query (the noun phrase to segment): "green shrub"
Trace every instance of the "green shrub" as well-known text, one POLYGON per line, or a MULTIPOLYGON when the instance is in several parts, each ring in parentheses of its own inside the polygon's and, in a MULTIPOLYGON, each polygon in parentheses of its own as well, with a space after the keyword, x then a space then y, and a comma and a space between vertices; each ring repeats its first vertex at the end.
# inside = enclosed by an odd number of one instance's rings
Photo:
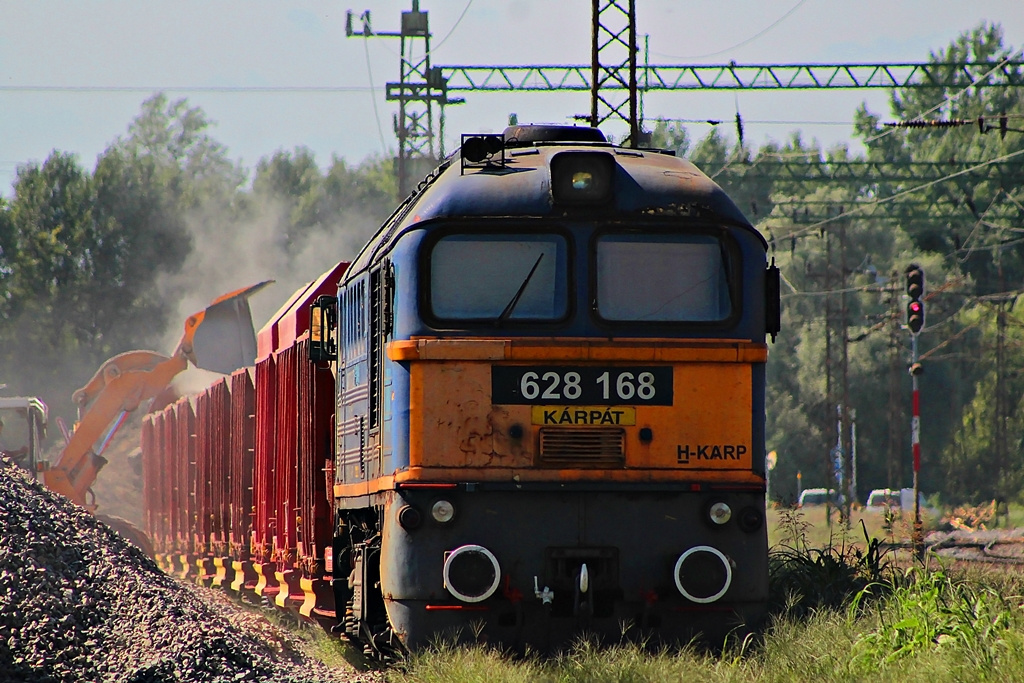
MULTIPOLYGON (((877 603, 878 626, 860 637, 854 647, 854 659, 864 665, 871 667, 928 652, 951 650, 964 658, 978 672, 991 672, 1000 654, 1006 647, 1005 635, 1014 624, 1014 611, 1009 601, 994 589, 963 577, 954 577, 942 569, 930 570, 916 566, 907 570, 886 600, 877 603)), ((853 601, 854 608, 874 588, 869 586, 853 601)))

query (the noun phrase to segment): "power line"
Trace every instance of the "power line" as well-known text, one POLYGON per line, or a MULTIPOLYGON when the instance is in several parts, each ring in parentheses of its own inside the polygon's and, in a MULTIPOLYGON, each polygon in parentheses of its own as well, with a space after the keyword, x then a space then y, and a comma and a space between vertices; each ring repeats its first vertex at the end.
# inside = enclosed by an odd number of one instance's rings
MULTIPOLYGON (((756 120, 744 118, 743 123, 748 124, 775 125, 820 125, 843 126, 850 126, 854 125, 852 121, 825 121, 803 120, 756 120)), ((724 119, 689 119, 659 117, 646 120, 649 121, 671 123, 698 124, 705 124, 715 126, 723 124, 735 124, 735 119, 726 120, 724 119)))
POLYGON ((327 94, 357 92, 373 92, 373 86, 210 86, 188 85, 171 86, 167 85, 157 86, 67 86, 45 85, 0 85, 0 92, 19 93, 58 93, 79 94, 102 93, 141 93, 164 92, 200 92, 258 94, 303 93, 323 93, 327 94))
MULTIPOLYGON (((983 74, 973 79, 967 87, 963 87, 955 94, 945 98, 942 102, 920 113, 915 117, 912 118, 920 119, 938 110, 969 92, 971 87, 973 87, 993 74, 1007 66, 1010 62, 1010 57, 1007 57, 983 74)), ((864 144, 866 145, 870 143, 883 138, 893 133, 895 129, 890 127, 888 130, 871 137, 865 139, 864 144)))
POLYGON ((473 3, 473 0, 468 0, 467 4, 458 18, 447 34, 436 44, 431 48, 430 53, 431 53, 441 47, 455 31, 463 19, 473 3))
POLYGON ((826 225, 849 217, 875 207, 895 201, 900 198, 942 183, 990 165, 1006 161, 1024 154, 1024 149, 1022 149, 950 174, 946 176, 903 191, 885 198, 869 202, 859 203, 850 210, 837 216, 825 219, 782 237, 782 239, 791 238, 810 233, 826 225))
POLYGON ((382 153, 386 154, 387 150, 387 145, 385 140, 377 102, 376 92, 373 86, 373 79, 369 54, 368 39, 364 37, 364 51, 367 69, 368 77, 371 89, 371 100, 373 107, 374 114, 382 149, 382 153))
POLYGON ((722 50, 707 54, 692 56, 678 56, 652 51, 651 54, 676 59, 701 59, 713 57, 723 54, 748 44, 759 38, 783 22, 798 10, 808 0, 798 0, 800 1, 783 15, 768 26, 749 38, 722 50))

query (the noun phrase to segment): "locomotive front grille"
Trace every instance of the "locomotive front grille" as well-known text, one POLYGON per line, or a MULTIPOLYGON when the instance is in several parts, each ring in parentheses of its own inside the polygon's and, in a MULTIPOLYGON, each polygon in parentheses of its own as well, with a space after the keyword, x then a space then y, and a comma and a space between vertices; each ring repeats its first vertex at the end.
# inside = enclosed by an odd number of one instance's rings
POLYGON ((621 428, 584 428, 575 427, 571 428, 541 428, 539 435, 539 459, 541 465, 574 467, 583 466, 620 467, 625 465, 625 430, 621 428))

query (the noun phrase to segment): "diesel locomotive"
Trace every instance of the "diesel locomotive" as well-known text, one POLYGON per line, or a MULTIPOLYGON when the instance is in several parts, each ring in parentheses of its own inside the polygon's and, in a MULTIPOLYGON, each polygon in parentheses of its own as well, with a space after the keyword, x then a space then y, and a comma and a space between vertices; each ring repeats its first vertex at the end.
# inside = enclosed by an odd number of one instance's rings
POLYGON ((779 331, 778 269, 767 263, 765 241, 722 190, 691 164, 670 154, 613 146, 596 128, 513 126, 500 135, 464 136, 460 155, 441 167, 399 208, 344 272, 337 297, 321 298, 315 314, 324 333, 313 347, 336 368, 337 396, 334 477, 333 589, 352 635, 418 648, 439 632, 546 648, 584 631, 616 639, 629 628, 662 641, 685 641, 697 632, 720 632, 761 616, 767 599, 764 422, 766 337, 779 331))
MULTIPOLYGON (((289 599, 380 655, 422 647, 438 636, 482 640, 514 648, 550 649, 584 633, 616 642, 624 635, 671 645, 701 634, 714 639, 763 617, 768 595, 768 554, 765 518, 765 369, 768 339, 780 331, 779 271, 767 258, 767 243, 720 187, 689 162, 662 151, 615 146, 598 129, 572 126, 512 126, 499 135, 464 135, 460 152, 444 161, 398 208, 350 264, 340 264, 285 306, 296 321, 286 334, 260 332, 261 361, 224 382, 220 395, 238 394, 242 408, 220 410, 235 431, 250 430, 249 440, 226 434, 211 452, 238 442, 238 454, 217 456, 232 473, 206 477, 234 489, 204 494, 225 513, 212 522, 201 501, 192 501, 207 527, 189 534, 187 514, 169 530, 177 499, 155 482, 151 530, 164 564, 217 577, 237 589, 250 587, 286 606, 289 599), (272 382, 260 366, 271 361, 280 369, 272 382)), ((161 434, 185 444, 188 426, 161 426, 171 413, 147 425, 145 450, 167 460, 161 434)), ((181 470, 181 488, 203 488, 203 472, 181 470)), ((184 423, 203 422, 195 407, 186 406, 184 423)))

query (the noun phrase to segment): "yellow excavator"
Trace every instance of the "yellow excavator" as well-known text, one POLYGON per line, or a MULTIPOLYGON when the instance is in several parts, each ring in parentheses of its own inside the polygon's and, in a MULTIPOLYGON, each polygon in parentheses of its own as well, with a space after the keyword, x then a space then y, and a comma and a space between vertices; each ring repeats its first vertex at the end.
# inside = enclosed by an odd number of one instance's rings
MULTIPOLYGON (((125 352, 106 361, 87 384, 71 395, 78 408, 78 420, 62 451, 52 464, 39 463, 35 469, 41 471, 45 486, 94 512, 97 507, 91 488, 99 472, 107 461, 102 454, 127 415, 165 390, 174 378, 191 364, 201 369, 227 374, 255 362, 256 340, 248 299, 273 281, 265 281, 224 295, 214 300, 206 309, 186 318, 182 339, 171 356, 143 350, 125 352)), ((148 542, 142 533, 122 519, 104 518, 113 527, 149 553, 148 542)))

